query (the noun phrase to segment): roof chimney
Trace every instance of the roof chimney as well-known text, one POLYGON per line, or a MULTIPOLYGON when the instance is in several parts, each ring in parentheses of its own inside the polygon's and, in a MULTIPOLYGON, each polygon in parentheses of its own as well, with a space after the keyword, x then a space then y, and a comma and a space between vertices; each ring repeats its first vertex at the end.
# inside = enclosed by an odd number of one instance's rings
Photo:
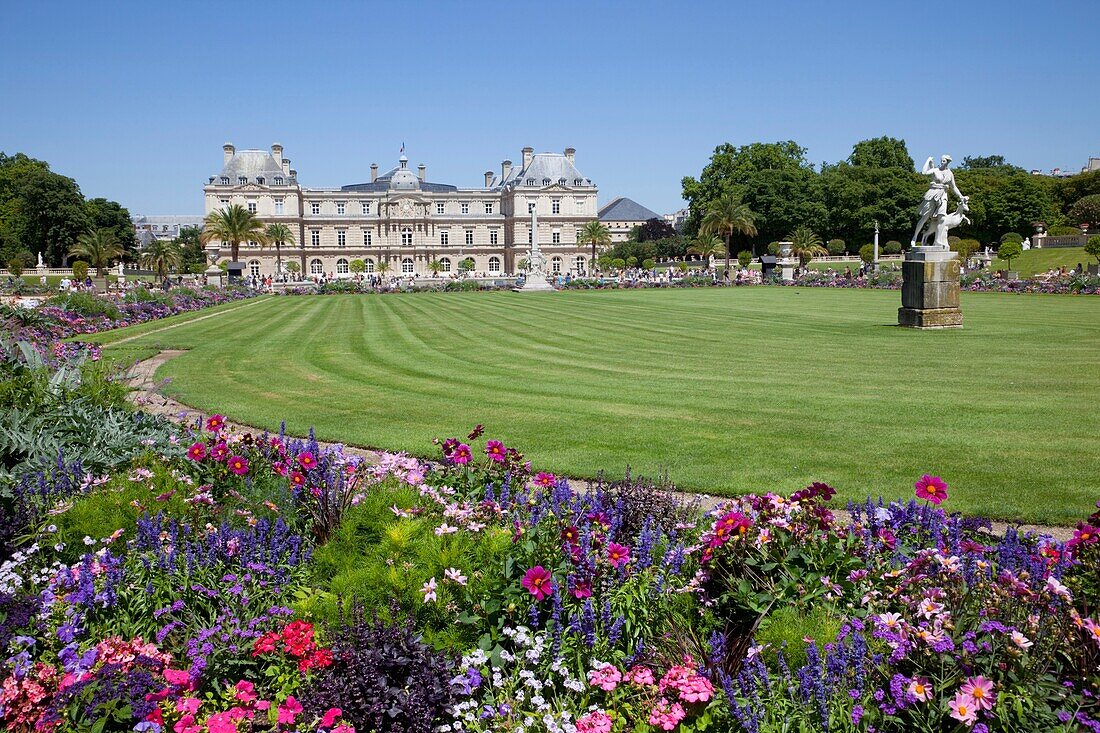
POLYGON ((235 148, 233 144, 229 143, 225 143, 223 146, 223 165, 229 162, 230 159, 234 156, 235 152, 235 148))
POLYGON ((486 188, 490 187, 493 177, 493 171, 489 170, 484 173, 485 183, 486 188))
POLYGON ((283 146, 279 143, 273 143, 271 146, 271 155, 277 163, 281 163, 283 154, 283 146))
POLYGON ((564 150, 564 154, 567 160, 570 164, 574 163, 576 149, 571 147, 569 147, 564 150))
POLYGON ((418 169, 418 177, 421 182, 424 182, 425 178, 426 164, 419 164, 418 169))
POLYGON ((512 161, 508 160, 504 160, 502 163, 502 182, 507 179, 510 173, 512 166, 512 161))
POLYGON ((281 158, 281 166, 285 174, 289 175, 290 170, 290 166, 291 160, 288 158, 281 158))
POLYGON ((297 170, 291 169, 290 168, 288 176, 289 175, 291 179, 296 179, 297 174, 297 170))
POLYGON ((378 163, 372 163, 370 167, 371 173, 371 181, 372 183, 376 181, 378 174, 378 163))
POLYGON ((533 152, 534 152, 532 147, 524 147, 522 150, 523 169, 527 169, 529 166, 533 158, 533 152))

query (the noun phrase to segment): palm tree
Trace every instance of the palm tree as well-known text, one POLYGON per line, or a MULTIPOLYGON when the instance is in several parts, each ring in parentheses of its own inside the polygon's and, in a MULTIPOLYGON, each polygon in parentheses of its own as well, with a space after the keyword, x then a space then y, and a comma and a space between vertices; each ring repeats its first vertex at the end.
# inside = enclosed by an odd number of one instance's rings
POLYGON ((815 256, 824 256, 828 252, 822 244, 822 239, 807 226, 800 226, 787 236, 791 244, 791 252, 799 258, 801 266, 805 267, 815 256))
POLYGON ((269 241, 275 246, 277 255, 277 263, 276 272, 280 274, 282 270, 281 263, 281 246, 285 244, 294 244, 294 235, 291 229, 286 225, 282 223, 272 223, 267 226, 265 233, 269 241))
POLYGON ((182 261, 182 251, 178 243, 173 240, 159 240, 155 239, 145 248, 141 255, 141 264, 156 271, 158 279, 164 279, 171 268, 180 268, 182 261))
POLYGON ((597 221, 591 221, 584 225, 577 235, 578 245, 591 244, 592 248, 592 261, 597 262, 597 247, 605 247, 611 243, 611 236, 608 227, 597 221))
POLYGON ((269 241, 263 224, 256 216, 240 205, 234 204, 209 213, 204 220, 204 228, 199 240, 205 244, 213 240, 229 244, 231 249, 231 261, 235 262, 239 261, 239 249, 241 241, 254 241, 263 245, 269 241))
POLYGON ((432 273, 434 277, 438 277, 439 273, 443 270, 443 264, 437 259, 432 259, 428 264, 428 270, 432 273))
POLYGON ((703 235, 689 246, 688 251, 691 254, 696 254, 709 263, 709 258, 720 256, 725 249, 722 241, 719 237, 712 235, 703 235))
POLYGON ((387 260, 381 259, 377 265, 376 270, 380 275, 384 275, 391 269, 390 264, 387 260))
POLYGON ((754 222, 756 215, 737 195, 727 192, 711 202, 702 220, 700 232, 709 235, 716 235, 724 237, 725 243, 726 273, 731 269, 730 242, 733 233, 739 233, 748 236, 756 236, 757 232, 754 222))
POLYGON ((85 260, 97 269, 97 277, 104 278, 106 268, 111 260, 121 258, 126 250, 119 244, 110 229, 102 228, 100 229, 90 229, 79 237, 77 244, 68 254, 72 257, 77 257, 85 260))

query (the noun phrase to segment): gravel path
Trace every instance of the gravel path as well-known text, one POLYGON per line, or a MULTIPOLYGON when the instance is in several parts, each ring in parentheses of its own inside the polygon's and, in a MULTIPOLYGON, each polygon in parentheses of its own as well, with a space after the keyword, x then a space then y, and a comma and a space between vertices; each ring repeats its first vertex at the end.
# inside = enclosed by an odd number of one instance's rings
MULTIPOLYGON (((161 365, 184 352, 180 350, 163 350, 155 356, 135 363, 126 371, 125 380, 132 389, 131 400, 145 411, 179 421, 192 423, 197 419, 205 419, 205 413, 163 395, 161 389, 164 385, 163 380, 157 380, 155 374, 161 365)), ((1008 526, 1017 526, 1023 531, 1034 531, 1048 534, 1062 541, 1068 540, 1072 535, 1072 529, 1065 527, 1030 525, 1012 525, 1002 522, 993 522, 993 532, 1000 536, 1008 526)), ((345 451, 373 461, 377 460, 382 451, 345 445, 345 451)), ((683 496, 698 499, 704 508, 711 508, 721 503, 724 498, 707 495, 684 494, 683 496)), ((184 324, 173 324, 162 329, 114 342, 107 346, 111 346, 184 324)), ((262 432, 260 428, 227 421, 230 426, 238 429, 262 432)), ((843 522, 848 518, 847 512, 843 510, 833 510, 843 522)), ((221 313, 215 313, 185 322, 192 323, 203 318, 215 317, 221 313)))

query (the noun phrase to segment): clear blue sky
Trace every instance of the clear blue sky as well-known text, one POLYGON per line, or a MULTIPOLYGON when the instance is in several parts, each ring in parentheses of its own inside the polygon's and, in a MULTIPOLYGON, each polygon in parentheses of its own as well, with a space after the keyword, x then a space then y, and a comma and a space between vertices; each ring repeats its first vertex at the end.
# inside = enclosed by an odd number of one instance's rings
POLYGON ((336 186, 368 179, 371 161, 388 168, 404 140, 411 164, 427 163, 429 179, 466 186, 481 185, 483 172, 530 145, 541 151, 577 147, 577 166, 599 186, 601 203, 624 194, 663 214, 681 206, 680 177, 698 174, 716 144, 793 139, 807 147, 814 162, 842 160, 858 139, 886 134, 906 139, 912 156, 999 154, 1026 168, 1078 168, 1100 152, 1100 42, 1100 1, 908 2, 590 2, 337 3, 279 2, 5 3, 0 12, 0 150, 25 152, 76 178, 86 195, 114 198, 137 214, 202 213, 201 184, 220 170, 222 142, 261 148, 280 141, 306 186, 336 186))

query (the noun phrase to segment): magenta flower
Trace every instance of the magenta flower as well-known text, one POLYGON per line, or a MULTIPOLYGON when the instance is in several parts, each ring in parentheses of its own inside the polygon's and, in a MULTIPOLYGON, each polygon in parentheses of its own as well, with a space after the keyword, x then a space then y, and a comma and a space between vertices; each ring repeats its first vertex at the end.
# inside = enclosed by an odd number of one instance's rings
POLYGON ((541 566, 534 566, 526 572, 520 584, 540 601, 552 594, 552 573, 541 566))
POLYGON ((506 448, 502 442, 497 440, 490 440, 486 442, 485 453, 492 461, 500 463, 505 461, 507 452, 506 448))
POLYGON ((573 585, 571 592, 574 597, 578 599, 590 598, 593 594, 590 581, 584 580, 578 580, 573 585))
POLYGON ((220 431, 225 426, 225 417, 219 414, 216 414, 208 418, 206 426, 209 431, 216 433, 220 431))
POLYGON ((204 443, 196 442, 189 447, 187 454, 189 459, 196 462, 201 461, 206 457, 206 448, 204 443))
POLYGON ((947 498, 947 484, 938 476, 933 476, 925 474, 914 484, 916 497, 938 505, 947 498))
POLYGON ((616 543, 609 543, 607 550, 607 560, 616 568, 620 567, 630 561, 630 548, 616 543))
POLYGON ((229 458, 229 449, 224 441, 216 444, 211 451, 211 456, 215 461, 223 462, 229 458))
POLYGON ((962 694, 969 696, 972 700, 976 710, 988 710, 992 708, 996 700, 996 694, 994 690, 994 683, 983 676, 967 678, 965 682, 960 689, 962 694))
POLYGON ((977 707, 974 700, 968 695, 959 691, 955 696, 953 700, 947 703, 951 711, 950 717, 963 723, 969 727, 977 720, 977 707))
POLYGON ((317 465, 316 457, 310 452, 306 451, 297 456, 297 460, 300 466, 307 471, 317 465))
POLYGON ((472 452, 469 445, 462 443, 454 447, 450 457, 452 462, 457 465, 463 465, 468 464, 472 457, 472 452))
POLYGON ((228 459, 228 466, 231 472, 238 476, 245 475, 248 471, 249 465, 247 459, 241 456, 233 455, 228 459))
POLYGON ((544 488, 549 488, 553 486, 556 480, 554 474, 546 472, 540 472, 535 476, 534 481, 535 485, 544 488))

